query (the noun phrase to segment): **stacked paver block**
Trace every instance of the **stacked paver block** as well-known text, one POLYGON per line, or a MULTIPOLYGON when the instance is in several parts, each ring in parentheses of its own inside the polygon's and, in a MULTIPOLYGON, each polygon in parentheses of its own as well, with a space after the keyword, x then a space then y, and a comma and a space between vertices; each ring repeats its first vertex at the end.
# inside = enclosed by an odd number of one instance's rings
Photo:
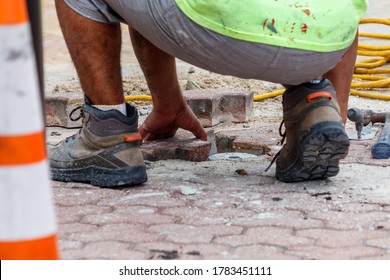
POLYGON ((194 90, 184 91, 183 94, 189 105, 204 127, 211 127, 223 122, 245 122, 249 120, 253 111, 253 93, 240 90, 230 89, 210 89, 206 90, 194 90))
POLYGON ((84 97, 82 93, 78 92, 67 92, 65 93, 55 93, 47 94, 45 100, 46 122, 46 126, 58 126, 68 128, 75 128, 81 126, 81 119, 76 121, 72 121, 69 117, 73 110, 84 103, 84 97))
MULTIPOLYGON (((214 126, 222 122, 245 122, 249 120, 253 111, 253 93, 232 89, 209 89, 205 90, 193 90, 183 91, 184 97, 189 105, 204 127, 209 127, 214 126)), ((69 128, 78 127, 81 125, 80 121, 74 122, 69 119, 69 115, 74 108, 83 104, 83 94, 81 92, 51 93, 46 96, 46 102, 47 126, 59 126, 69 128)))

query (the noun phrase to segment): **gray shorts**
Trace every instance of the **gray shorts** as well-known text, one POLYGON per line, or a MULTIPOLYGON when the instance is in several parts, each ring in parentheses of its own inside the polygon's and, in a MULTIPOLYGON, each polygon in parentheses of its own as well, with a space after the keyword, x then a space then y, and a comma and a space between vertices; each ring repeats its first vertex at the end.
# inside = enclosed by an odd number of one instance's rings
POLYGON ((196 24, 183 14, 176 4, 174 0, 64 0, 68 5, 79 14, 92 20, 105 23, 127 23, 160 49, 188 63, 216 73, 250 79, 256 79, 285 84, 296 85, 321 76, 334 67, 341 59, 347 50, 325 53, 286 48, 240 40, 224 36, 196 24))

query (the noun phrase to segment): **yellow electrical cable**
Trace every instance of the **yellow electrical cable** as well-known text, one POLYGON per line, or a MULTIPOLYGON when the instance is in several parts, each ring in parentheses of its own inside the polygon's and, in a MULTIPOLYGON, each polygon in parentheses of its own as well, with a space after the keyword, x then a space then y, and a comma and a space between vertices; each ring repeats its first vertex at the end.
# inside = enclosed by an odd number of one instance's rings
POLYGON ((355 68, 364 68, 371 69, 380 67, 386 64, 390 59, 385 58, 383 57, 384 58, 380 58, 374 59, 366 60, 359 62, 356 63, 355 68))
POLYGON ((128 95, 130 96, 125 96, 125 100, 126 102, 133 101, 152 101, 152 96, 146 95, 128 95))
POLYGON ((263 94, 257 95, 254 96, 254 100, 255 102, 260 101, 266 99, 275 97, 284 93, 285 89, 281 89, 279 90, 278 90, 271 92, 263 94))
POLYGON ((390 35, 381 34, 377 34, 371 33, 373 34, 367 33, 359 33, 359 37, 368 37, 373 38, 386 39, 390 39, 390 35))
POLYGON ((353 73, 360 74, 390 74, 390 69, 367 69, 369 70, 363 69, 355 69, 355 72, 353 73))
POLYGON ((362 82, 353 82, 351 85, 352 88, 389 88, 390 84, 390 78, 386 79, 384 79, 376 81, 362 82))
MULTIPOLYGON (((390 95, 386 94, 373 93, 365 91, 361 91, 361 89, 390 88, 390 77, 376 76, 379 74, 390 74, 390 69, 382 67, 389 64, 390 60, 390 46, 373 46, 362 44, 358 44, 358 55, 373 57, 372 56, 378 57, 377 58, 361 61, 356 63, 353 78, 362 80, 362 82, 353 82, 351 86, 351 95, 374 99, 385 100, 390 101, 390 95)), ((361 19, 360 24, 382 24, 390 26, 390 18, 377 19, 371 18, 361 19)), ((383 34, 359 33, 359 37, 367 37, 379 39, 390 39, 390 35, 383 34)))
POLYGON ((361 19, 360 24, 374 23, 381 24, 390 25, 390 18, 363 18, 365 19, 361 19))
POLYGON ((354 74, 353 77, 353 78, 358 79, 364 80, 377 81, 379 80, 388 79, 388 77, 379 76, 367 75, 358 74, 354 74))
POLYGON ((368 92, 356 91, 358 90, 351 89, 350 91, 352 95, 368 98, 373 99, 377 99, 386 101, 390 101, 390 95, 385 94, 381 94, 368 92))
POLYGON ((365 50, 375 50, 379 51, 384 50, 390 50, 390 46, 372 46, 363 44, 359 44, 359 48, 365 50))
MULTIPOLYGON (((372 57, 377 57, 375 58, 361 61, 356 63, 353 78, 362 80, 362 82, 353 82, 351 86, 351 95, 369 98, 371 99, 388 100, 390 101, 390 95, 384 94, 372 93, 359 90, 362 89, 390 88, 390 77, 376 76, 379 74, 390 74, 390 68, 382 68, 390 63, 390 46, 373 46, 362 44, 358 44, 358 55, 372 57)), ((360 21, 360 24, 379 24, 390 25, 390 18, 384 18, 380 19, 372 18, 365 18, 360 21)), ((285 90, 281 89, 279 90, 254 96, 254 101, 259 101, 281 95, 285 90)), ((124 101, 152 101, 152 97, 148 95, 136 95, 132 96, 126 96, 124 101)), ((365 37, 388 40, 390 39, 390 35, 384 34, 363 33, 359 33, 359 37, 365 37)))

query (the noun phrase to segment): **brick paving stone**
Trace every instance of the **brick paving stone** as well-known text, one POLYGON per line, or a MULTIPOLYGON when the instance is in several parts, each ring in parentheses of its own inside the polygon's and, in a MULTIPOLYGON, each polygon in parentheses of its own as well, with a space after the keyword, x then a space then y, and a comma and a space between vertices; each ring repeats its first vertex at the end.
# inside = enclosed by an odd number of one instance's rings
POLYGON ((209 142, 199 140, 189 132, 181 130, 179 130, 174 137, 168 139, 144 142, 141 146, 143 154, 145 160, 154 161, 170 159, 176 159, 199 162, 200 161, 206 161, 209 156, 211 148, 211 143, 209 142))
POLYGON ((229 246, 218 244, 191 244, 187 245, 184 245, 182 251, 187 253, 184 254, 195 254, 199 253, 200 258, 203 259, 223 259, 227 257, 225 256, 231 256, 231 252, 230 252, 232 248, 229 246))
POLYGON ((382 231, 378 230, 363 230, 357 231, 349 230, 329 230, 321 228, 316 229, 298 230, 296 236, 311 238, 316 240, 315 244, 316 246, 332 248, 351 247, 355 246, 357 247, 364 243, 367 239, 367 244, 368 243, 375 239, 387 236, 387 232, 382 231))
POLYGON ((385 236, 388 238, 369 238, 366 243, 367 245, 379 248, 387 249, 390 253, 390 236, 388 236, 388 232, 384 231, 382 231, 383 236, 385 236))
POLYGON ((183 207, 167 208, 161 211, 162 214, 173 215, 179 218, 179 222, 194 225, 208 225, 227 224, 227 223, 231 224, 232 217, 250 217, 253 213, 253 211, 249 210, 234 208, 228 208, 225 206, 215 208, 217 207, 211 207, 208 209, 204 209, 196 207, 183 207))
POLYGON ((378 224, 377 224, 375 229, 379 229, 387 231, 390 231, 390 220, 382 222, 378 222, 378 224))
POLYGON ((287 246, 285 247, 300 245, 309 245, 313 243, 313 240, 306 238, 298 237, 294 236, 292 229, 285 229, 274 227, 251 227, 245 232, 241 234, 215 238, 214 243, 221 244, 228 244, 232 246, 251 245, 257 245, 282 246, 287 246))
POLYGON ((188 248, 186 245, 169 242, 153 242, 149 243, 138 244, 135 249, 149 254, 148 259, 157 259, 169 260, 173 259, 188 260, 198 260, 203 258, 202 253, 198 249, 206 248, 211 247, 217 250, 217 247, 214 247, 208 243, 204 248, 204 244, 189 246, 188 248))
MULTIPOLYGON (((306 217, 305 213, 312 211, 317 210, 320 205, 326 208, 329 206, 326 200, 315 197, 311 194, 307 192, 305 193, 296 193, 292 192, 286 193, 276 193, 266 194, 260 198, 255 200, 250 200, 245 203, 244 206, 245 207, 254 209, 258 211, 265 211, 286 210, 297 211, 301 212, 305 219, 306 217)), ((327 191, 323 192, 320 193, 327 193, 327 191)))
POLYGON ((111 213, 88 215, 84 216, 79 222, 91 224, 100 225, 107 223, 113 224, 116 223, 147 224, 145 225, 158 224, 171 223, 175 222, 176 218, 171 216, 157 214, 153 213, 151 214, 143 213, 141 216, 140 213, 135 212, 135 213, 120 211, 115 211, 111 213))
POLYGON ((369 257, 375 257, 381 255, 381 250, 376 248, 372 248, 364 246, 354 247, 332 248, 328 248, 317 246, 294 246, 296 247, 288 248, 285 252, 286 255, 290 255, 297 256, 302 259, 334 260, 342 260, 361 259, 365 259, 369 257))
POLYGON ((60 237, 66 237, 70 235, 70 234, 86 232, 92 232, 98 230, 98 226, 89 224, 79 223, 67 223, 65 224, 59 224, 59 233, 60 237))
POLYGON ((167 190, 162 192, 157 190, 155 191, 147 186, 150 186, 150 182, 136 188, 130 188, 129 190, 119 193, 117 197, 109 199, 101 199, 96 205, 105 206, 117 207, 130 206, 157 207, 166 207, 185 206, 186 202, 177 198, 171 196, 171 193, 167 190))
POLYGON ((282 227, 294 229, 302 229, 307 228, 320 227, 324 224, 322 220, 316 219, 311 219, 306 216, 300 212, 288 210, 289 211, 267 211, 256 213, 251 216, 246 218, 236 217, 232 218, 230 222, 233 225, 250 227, 257 226, 269 226, 282 227))
MULTIPOLYGON (((194 202, 194 206, 201 208, 206 208, 213 209, 213 211, 218 211, 219 208, 221 212, 223 208, 228 210, 226 211, 234 211, 235 208, 237 213, 244 213, 249 210, 242 207, 247 199, 249 199, 246 194, 240 194, 236 193, 228 188, 226 188, 226 193, 218 193, 218 190, 213 196, 209 196, 206 194, 214 189, 212 188, 208 191, 204 191, 204 195, 198 197, 194 202)), ((253 212, 253 209, 249 209, 250 212, 253 212)))
POLYGON ((81 219, 82 215, 74 212, 68 213, 62 209, 64 209, 67 207, 58 207, 56 208, 57 224, 61 225, 62 224, 73 223, 77 223, 81 219))
POLYGON ((60 224, 67 223, 71 223, 78 222, 81 218, 82 216, 90 214, 99 214, 108 213, 112 211, 113 210, 109 207, 98 206, 92 205, 88 205, 88 207, 85 205, 81 206, 57 206, 56 213, 57 211, 58 223, 60 224))
POLYGON ((382 212, 377 212, 361 213, 357 216, 355 213, 332 211, 316 211, 307 214, 311 218, 324 220, 326 223, 326 228, 338 230, 356 230, 375 229, 377 225, 388 220, 390 214, 382 212))
POLYGON ((209 244, 189 244, 191 245, 183 244, 179 244, 171 242, 153 242, 147 243, 137 244, 134 249, 140 251, 150 254, 149 259, 202 259, 206 258, 208 259, 210 255, 218 252, 222 254, 227 253, 229 247, 221 245, 209 244))
POLYGON ((157 234, 154 234, 147 231, 145 227, 141 225, 123 224, 105 224, 100 226, 97 230, 91 232, 73 233, 69 234, 67 238, 69 240, 78 240, 84 242, 93 242, 108 241, 115 240, 119 242, 126 242, 132 243, 157 241, 161 237, 157 234))
MULTIPOLYGON (((374 178, 370 180, 373 183, 368 183, 354 190, 354 196, 358 197, 357 201, 362 204, 375 205, 379 206, 381 211, 385 211, 390 208, 390 203, 388 199, 388 187, 390 182, 387 182, 388 178, 383 178, 379 177, 380 178, 374 178), (378 182, 373 181, 378 179, 378 182)), ((383 172, 384 177, 387 175, 387 172, 383 172)), ((349 190, 345 192, 349 194, 349 190)), ((376 171, 381 172, 380 169, 376 171)))
POLYGON ((75 249, 79 249, 83 247, 85 245, 81 242, 77 241, 70 241, 65 239, 61 239, 57 241, 59 242, 58 243, 59 251, 62 252, 69 250, 75 249))
POLYGON ((390 260, 390 253, 381 253, 381 254, 377 256, 372 256, 362 258, 365 260, 388 260, 386 261, 390 260))
POLYGON ((230 259, 241 260, 245 259, 246 260, 291 260, 298 259, 298 257, 286 255, 283 253, 285 249, 281 247, 274 246, 258 245, 249 245, 247 246, 241 246, 235 249, 228 257, 230 259))
POLYGON ((95 205, 101 198, 98 191, 96 191, 93 189, 86 189, 78 188, 74 189, 68 188, 57 188, 54 194, 54 199, 55 203, 59 206, 70 206, 91 205, 95 205))
POLYGON ((196 226, 180 224, 164 224, 166 225, 152 226, 149 228, 149 232, 155 233, 164 236, 166 240, 175 242, 180 243, 210 243, 212 239, 218 236, 222 236, 232 234, 239 234, 243 231, 241 227, 228 226, 218 225, 200 226, 196 226))
POLYGON ((72 182, 67 182, 51 181, 52 186, 54 191, 54 194, 67 194, 68 192, 73 195, 74 194, 79 195, 80 193, 90 195, 92 194, 96 196, 99 196, 100 199, 110 199, 114 198, 118 196, 118 192, 122 192, 122 189, 118 189, 102 188, 96 187, 89 184, 82 183, 78 183, 76 184, 72 182))
MULTIPOLYGON (((81 120, 75 121, 70 120, 69 115, 71 114, 72 110, 84 103, 83 96, 82 92, 62 92, 58 93, 47 93, 45 96, 46 125, 49 126, 57 126, 69 128, 81 127, 81 120)), ((74 113, 77 114, 77 112, 74 113)))
POLYGON ((253 93, 235 89, 208 89, 206 90, 195 90, 183 91, 183 95, 187 102, 198 118, 203 127, 208 127, 214 126, 222 122, 247 122, 252 115, 253 109, 253 93))
POLYGON ((178 258, 180 254, 181 255, 186 253, 186 252, 183 248, 183 244, 179 244, 174 242, 168 241, 161 241, 159 242, 149 242, 137 243, 134 248, 135 250, 143 252, 146 252, 152 256, 150 257, 157 259, 161 258, 160 259, 169 254, 170 254, 173 258, 175 253, 175 258, 178 258))
POLYGON ((375 203, 373 204, 361 202, 355 202, 357 203, 351 202, 353 203, 347 203, 340 205, 340 211, 345 212, 362 213, 367 212, 374 212, 385 211, 385 207, 384 207, 379 203, 375 203))
POLYGON ((64 250, 62 257, 64 259, 91 259, 95 260, 100 259, 123 260, 125 259, 134 260, 142 260, 147 259, 148 255, 142 252, 135 251, 131 249, 129 245, 125 243, 113 241, 104 241, 100 242, 95 242, 86 244, 83 248, 79 249, 68 250, 64 250))

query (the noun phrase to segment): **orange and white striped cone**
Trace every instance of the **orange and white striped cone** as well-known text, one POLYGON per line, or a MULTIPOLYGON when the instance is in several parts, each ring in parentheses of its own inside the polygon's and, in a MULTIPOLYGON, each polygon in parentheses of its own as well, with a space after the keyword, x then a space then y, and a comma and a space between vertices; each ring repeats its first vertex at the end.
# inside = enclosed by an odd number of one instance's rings
POLYGON ((0 0, 0 162, 0 259, 58 259, 55 214, 49 177, 49 170, 46 153, 43 116, 37 75, 25 0, 0 0))

